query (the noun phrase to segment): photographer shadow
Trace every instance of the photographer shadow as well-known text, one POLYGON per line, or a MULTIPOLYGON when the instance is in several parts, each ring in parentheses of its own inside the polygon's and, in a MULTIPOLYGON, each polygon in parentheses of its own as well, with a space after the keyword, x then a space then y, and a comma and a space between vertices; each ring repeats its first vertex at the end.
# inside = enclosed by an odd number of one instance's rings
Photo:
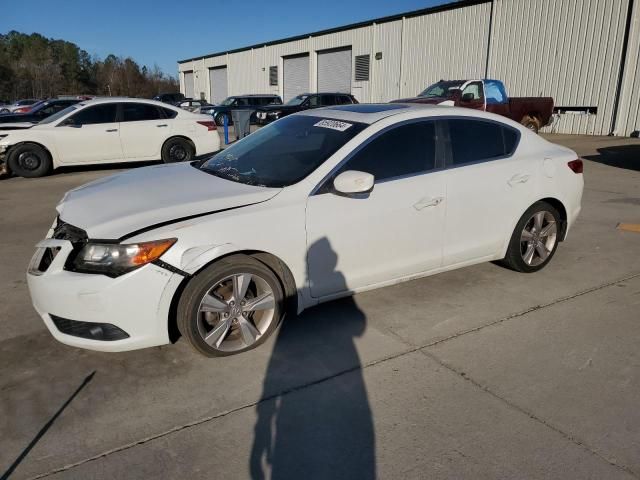
MULTIPOLYGON (((351 296, 316 307, 298 317, 285 319, 276 339, 264 379, 262 398, 256 408, 257 417, 250 460, 251 478, 255 480, 269 478, 273 480, 298 478, 307 480, 318 479, 375 479, 375 444, 373 422, 359 357, 354 342, 366 330, 366 318, 351 296)), ((310 247, 309 253, 323 261, 323 270, 330 268, 332 283, 348 290, 344 276, 336 270, 337 258, 327 239, 320 239, 310 247)))

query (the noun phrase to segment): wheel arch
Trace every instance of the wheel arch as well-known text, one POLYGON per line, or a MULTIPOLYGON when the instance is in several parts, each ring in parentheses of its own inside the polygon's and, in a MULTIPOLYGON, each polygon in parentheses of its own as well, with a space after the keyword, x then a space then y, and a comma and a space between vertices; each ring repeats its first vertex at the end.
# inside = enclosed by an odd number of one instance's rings
POLYGON ((9 164, 8 160, 11 156, 13 151, 18 147, 24 145, 33 145, 37 146, 41 148, 48 154, 50 159, 52 163, 52 167, 53 169, 57 168, 58 164, 50 148, 41 142, 29 140, 20 141, 10 146, 6 156, 7 162, 6 160, 7 167, 9 164))
POLYGON ((559 241, 564 241, 567 231, 567 226, 568 217, 566 208, 563 203, 559 199, 552 197, 547 197, 539 200, 538 201, 546 202, 552 206, 557 210, 561 217, 561 222, 559 234, 559 241))
POLYGON ((507 234, 507 237, 500 251, 499 258, 503 258, 506 253, 512 235, 518 223, 526 211, 538 202, 546 202, 555 208, 561 216, 561 223, 559 233, 559 241, 563 241, 565 239, 568 225, 567 220, 567 211, 562 201, 554 197, 544 197, 534 201, 521 211, 519 216, 514 220, 507 234))
POLYGON ((262 263, 274 273, 280 282, 284 293, 285 301, 285 318, 297 315, 300 303, 298 289, 293 275, 290 269, 284 261, 274 254, 265 251, 257 250, 246 250, 240 250, 230 251, 212 259, 201 265, 199 265, 198 269, 183 279, 174 294, 169 309, 169 313, 167 321, 167 327, 170 340, 173 344, 178 339, 180 335, 177 323, 177 310, 179 301, 183 292, 190 280, 203 270, 215 263, 231 256, 238 255, 244 255, 249 256, 262 263))
POLYGON ((161 146, 160 153, 162 156, 162 153, 167 143, 172 140, 178 138, 185 140, 190 144, 193 149, 194 153, 194 155, 197 155, 197 152, 195 142, 190 138, 185 135, 181 134, 174 134, 165 139, 161 146))

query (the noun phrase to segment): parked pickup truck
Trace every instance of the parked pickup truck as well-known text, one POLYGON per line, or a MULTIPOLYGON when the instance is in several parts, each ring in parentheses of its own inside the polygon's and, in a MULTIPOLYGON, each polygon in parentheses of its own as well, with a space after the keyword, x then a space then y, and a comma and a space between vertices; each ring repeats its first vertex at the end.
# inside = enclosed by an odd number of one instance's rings
POLYGON ((522 124, 537 133, 539 129, 551 122, 554 104, 552 97, 508 97, 503 83, 498 80, 485 79, 483 80, 442 80, 430 86, 416 97, 396 100, 395 103, 416 103, 435 104, 464 107, 486 111, 505 116, 522 124))

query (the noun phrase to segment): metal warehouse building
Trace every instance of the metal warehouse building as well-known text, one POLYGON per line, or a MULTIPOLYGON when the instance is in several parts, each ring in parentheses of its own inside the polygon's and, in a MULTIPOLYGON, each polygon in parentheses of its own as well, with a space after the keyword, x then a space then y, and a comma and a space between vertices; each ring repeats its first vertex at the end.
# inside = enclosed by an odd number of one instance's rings
POLYGON ((386 102, 393 99, 414 96, 439 79, 494 78, 504 80, 511 96, 553 96, 558 113, 552 126, 553 132, 627 135, 640 129, 640 0, 468 0, 374 20, 179 61, 181 91, 187 96, 204 98, 215 104, 229 95, 253 93, 279 93, 285 102, 301 92, 336 91, 352 93, 361 102, 386 102))

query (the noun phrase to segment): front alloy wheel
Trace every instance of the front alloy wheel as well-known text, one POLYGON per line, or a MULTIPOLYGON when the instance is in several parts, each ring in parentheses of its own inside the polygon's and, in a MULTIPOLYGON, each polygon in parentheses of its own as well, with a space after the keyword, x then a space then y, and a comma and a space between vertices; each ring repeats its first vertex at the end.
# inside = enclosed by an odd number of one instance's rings
POLYGON ((207 356, 224 356, 239 353, 254 348, 266 340, 277 328, 281 321, 283 312, 283 293, 280 281, 274 272, 263 263, 247 255, 233 255, 217 262, 204 269, 189 282, 181 296, 178 306, 178 329, 198 352, 207 356))
POLYGON ((233 352, 252 347, 268 329, 274 319, 275 307, 275 296, 267 281, 259 276, 244 272, 231 275, 223 279, 204 295, 197 314, 198 331, 202 339, 211 347, 224 352, 233 352))

